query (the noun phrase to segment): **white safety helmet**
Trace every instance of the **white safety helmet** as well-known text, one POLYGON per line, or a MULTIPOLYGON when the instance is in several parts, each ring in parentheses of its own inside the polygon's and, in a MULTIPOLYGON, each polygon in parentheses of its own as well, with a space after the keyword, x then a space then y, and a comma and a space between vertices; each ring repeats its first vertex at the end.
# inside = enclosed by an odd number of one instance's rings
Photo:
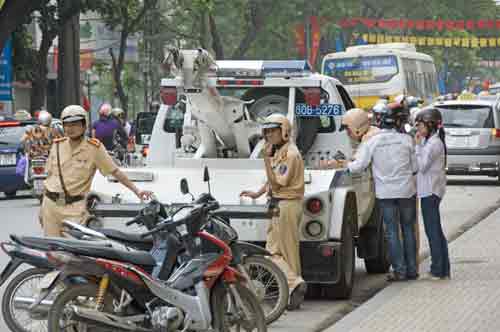
POLYGON ((68 105, 70 106, 65 107, 61 114, 61 120, 63 124, 66 123, 81 121, 87 122, 87 113, 84 108, 79 105, 68 105))
POLYGON ((369 117, 368 112, 358 108, 353 108, 346 112, 344 116, 342 116, 342 125, 340 129, 342 130, 347 126, 355 136, 360 137, 364 135, 368 131, 370 127, 370 121, 369 117))
POLYGON ((49 127, 51 124, 52 120, 52 116, 48 111, 44 110, 41 110, 38 115, 38 119, 37 119, 39 124, 44 126, 49 127))
POLYGON ((124 117, 125 113, 123 109, 119 108, 113 108, 111 114, 116 117, 119 118, 120 118, 124 117))
POLYGON ((276 113, 269 115, 265 120, 261 127, 263 131, 263 135, 265 129, 277 128, 281 128, 283 141, 287 142, 290 140, 291 130, 291 126, 290 122, 287 118, 287 117, 282 114, 276 113))

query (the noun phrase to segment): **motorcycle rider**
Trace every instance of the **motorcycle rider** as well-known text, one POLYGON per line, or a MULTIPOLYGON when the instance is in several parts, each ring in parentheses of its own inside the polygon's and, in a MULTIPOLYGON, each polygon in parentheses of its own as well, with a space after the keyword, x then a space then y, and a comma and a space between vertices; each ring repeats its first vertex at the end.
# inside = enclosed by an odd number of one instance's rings
POLYGON ((84 137, 87 126, 87 119, 86 112, 80 105, 70 105, 63 110, 61 117, 66 137, 55 140, 50 152, 47 162, 47 170, 48 176, 45 182, 45 189, 41 212, 41 221, 45 236, 61 236, 62 226, 62 221, 66 219, 72 219, 78 222, 83 222, 86 215, 86 199, 94 176, 97 169, 105 175, 111 175, 135 194, 140 200, 151 198, 152 192, 139 190, 113 162, 104 147, 97 139, 84 137))
POLYGON ((338 167, 346 167, 350 173, 359 173, 371 165, 375 184, 375 194, 382 212, 386 233, 389 243, 389 249, 393 271, 388 277, 389 281, 413 280, 418 278, 416 258, 417 245, 414 229, 416 218, 416 195, 415 174, 417 170, 413 141, 412 136, 398 132, 398 109, 387 106, 381 114, 381 131, 360 146, 355 160, 350 162, 340 161, 333 161, 331 166, 338 167), (400 225, 403 242, 402 247, 399 232, 400 225))
POLYGON ((297 147, 291 139, 291 124, 285 116, 280 114, 273 114, 267 117, 262 127, 266 143, 264 150, 264 158, 267 182, 258 192, 244 191, 239 196, 246 196, 255 199, 266 193, 270 196, 269 208, 272 215, 272 219, 268 229, 266 248, 272 255, 272 259, 284 272, 287 276, 289 287, 291 293, 290 298, 289 310, 298 309, 303 301, 307 289, 307 285, 301 276, 300 248, 299 237, 299 226, 301 222, 303 213, 304 181, 304 165, 302 157, 297 147))
POLYGON ((112 105, 105 103, 100 106, 99 112, 99 120, 95 121, 92 126, 92 137, 98 139, 105 147, 110 152, 113 148, 113 141, 115 133, 121 126, 119 122, 111 117, 112 105))

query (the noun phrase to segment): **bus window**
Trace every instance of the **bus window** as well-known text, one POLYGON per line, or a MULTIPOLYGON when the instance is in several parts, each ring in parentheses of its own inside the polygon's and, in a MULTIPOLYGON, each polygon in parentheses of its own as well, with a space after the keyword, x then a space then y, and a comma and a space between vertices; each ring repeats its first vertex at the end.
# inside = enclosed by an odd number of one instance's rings
POLYGON ((323 71, 325 75, 334 77, 340 80, 343 84, 348 85, 366 83, 380 83, 388 81, 399 73, 397 58, 393 55, 385 55, 383 56, 363 56, 347 58, 341 58, 325 60, 323 71))

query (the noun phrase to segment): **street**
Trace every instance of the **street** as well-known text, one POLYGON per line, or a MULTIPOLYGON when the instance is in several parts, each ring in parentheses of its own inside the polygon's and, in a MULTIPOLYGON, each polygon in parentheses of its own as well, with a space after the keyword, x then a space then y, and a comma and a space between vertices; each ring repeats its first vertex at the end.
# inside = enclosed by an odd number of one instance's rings
MULTIPOLYGON (((356 268, 357 272, 357 280, 352 299, 348 301, 331 301, 319 299, 308 299, 299 311, 286 313, 275 323, 270 327, 269 331, 318 331, 327 327, 357 307, 386 285, 384 275, 369 276, 365 273, 363 262, 358 259, 356 268)), ((447 188, 447 193, 441 207, 444 228, 448 238, 454 239, 465 230, 463 229, 478 217, 482 210, 498 205, 498 190, 496 181, 490 178, 477 178, 452 177, 447 188)), ((0 195, 0 208, 2 227, 3 231, 0 235, 0 241, 6 241, 10 233, 36 235, 41 234, 37 216, 39 207, 37 201, 25 195, 9 200, 0 195)), ((421 222, 421 253, 428 251, 428 244, 421 222)), ((0 257, 0 268, 3 268, 8 261, 8 257, 1 252, 0 257)), ((0 323, 0 331, 8 331, 2 319, 0 323)), ((3 296, 3 287, 0 292, 3 296)))

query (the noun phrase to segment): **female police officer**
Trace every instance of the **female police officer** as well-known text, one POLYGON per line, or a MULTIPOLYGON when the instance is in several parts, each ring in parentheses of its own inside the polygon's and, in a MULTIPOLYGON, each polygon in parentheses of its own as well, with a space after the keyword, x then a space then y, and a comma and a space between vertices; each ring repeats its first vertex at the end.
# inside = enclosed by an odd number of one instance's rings
POLYGON ((267 182, 258 192, 244 191, 240 194, 255 199, 267 192, 270 197, 270 207, 272 215, 272 219, 268 229, 266 249, 271 252, 273 261, 284 271, 287 276, 289 287, 291 292, 289 310, 297 309, 303 301, 307 286, 301 275, 301 267, 299 247, 299 226, 302 219, 303 211, 302 203, 304 195, 304 166, 302 157, 297 147, 291 140, 291 125, 287 118, 280 114, 272 114, 266 118, 263 128, 263 132, 266 142, 264 150, 264 158, 267 182))

